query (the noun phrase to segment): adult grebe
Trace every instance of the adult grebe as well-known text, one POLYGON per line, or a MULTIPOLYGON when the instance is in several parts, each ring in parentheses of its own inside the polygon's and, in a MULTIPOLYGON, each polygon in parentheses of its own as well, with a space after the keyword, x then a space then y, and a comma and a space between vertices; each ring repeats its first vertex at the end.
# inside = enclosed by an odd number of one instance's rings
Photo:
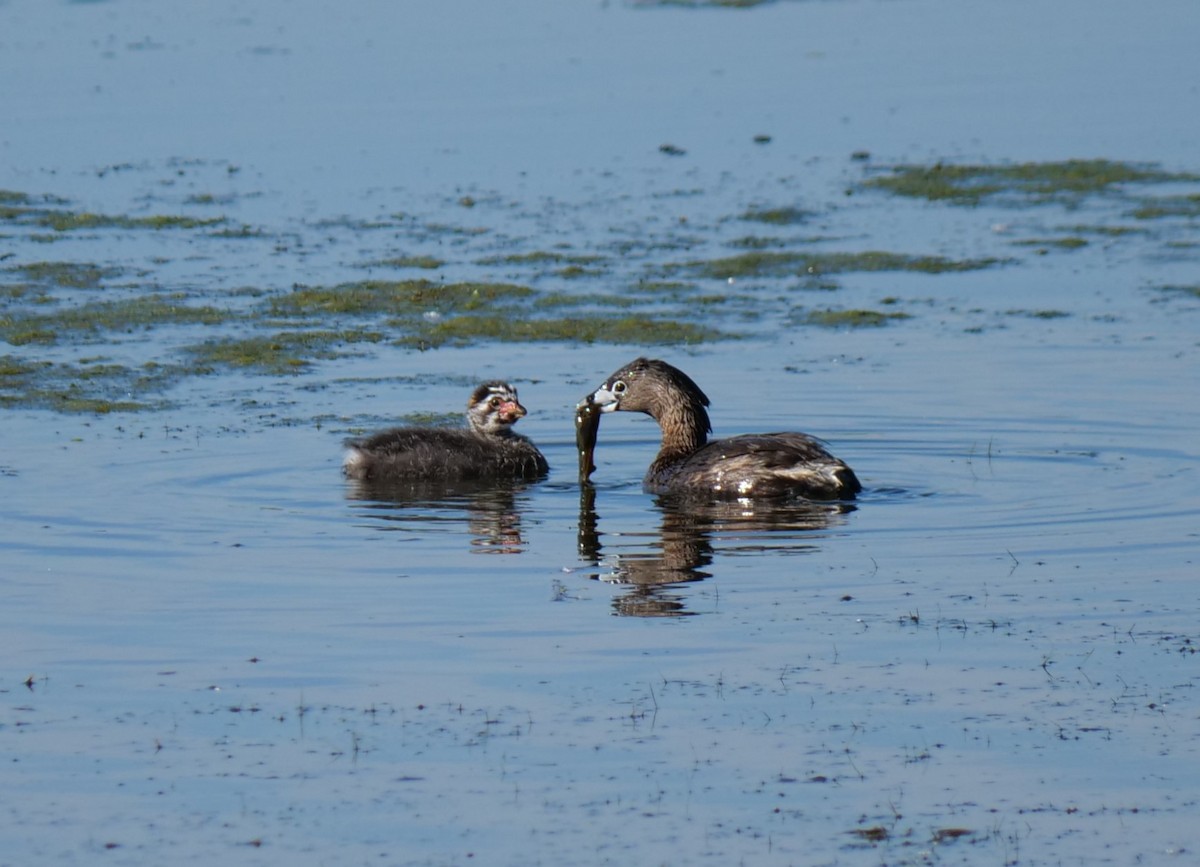
POLYGON ((828 452, 820 440, 802 433, 789 432, 743 435, 708 442, 711 427, 707 411, 709 399, 686 374, 662 360, 638 358, 614 373, 579 406, 593 405, 603 412, 638 411, 653 416, 662 430, 662 444, 643 480, 644 489, 650 493, 696 495, 723 498, 745 498, 797 496, 815 500, 851 500, 863 488, 851 468, 828 452))

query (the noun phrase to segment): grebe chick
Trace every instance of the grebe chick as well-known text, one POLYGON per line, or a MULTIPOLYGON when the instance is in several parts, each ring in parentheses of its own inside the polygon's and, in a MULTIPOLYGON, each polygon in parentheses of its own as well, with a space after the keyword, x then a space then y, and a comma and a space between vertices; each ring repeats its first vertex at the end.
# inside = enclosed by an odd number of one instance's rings
POLYGON ((361 480, 392 481, 407 479, 432 479, 453 480, 503 478, 537 479, 548 472, 548 464, 541 452, 525 437, 515 433, 512 426, 528 412, 519 402, 516 389, 507 382, 491 381, 476 387, 467 404, 467 428, 398 427, 380 432, 365 438, 348 440, 343 469, 347 477, 361 480))
POLYGON ((748 498, 798 496, 814 500, 852 500, 862 487, 851 468, 828 452, 820 440, 802 433, 789 432, 743 435, 708 442, 711 426, 706 408, 710 401, 693 380, 672 365, 657 359, 638 358, 615 372, 580 404, 593 404, 603 412, 640 411, 656 419, 662 431, 661 448, 644 477, 643 487, 649 493, 691 495, 721 498, 748 498))

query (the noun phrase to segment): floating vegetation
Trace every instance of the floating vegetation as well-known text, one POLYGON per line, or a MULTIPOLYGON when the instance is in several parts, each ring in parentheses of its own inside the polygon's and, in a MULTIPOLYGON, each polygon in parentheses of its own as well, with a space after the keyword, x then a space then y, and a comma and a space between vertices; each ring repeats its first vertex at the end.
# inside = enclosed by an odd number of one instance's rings
POLYGON ((209 233, 209 237, 220 238, 259 238, 264 237, 265 233, 262 229, 250 226, 245 223, 239 226, 222 228, 209 233))
POLYGON ((972 835, 974 832, 969 829, 957 827, 936 828, 932 833, 932 842, 941 845, 960 838, 972 835))
POLYGON ((487 257, 480 260, 478 264, 490 267, 505 265, 522 265, 563 266, 552 270, 553 274, 562 279, 575 279, 600 276, 606 273, 605 269, 593 267, 606 261, 607 257, 594 254, 572 254, 542 251, 534 251, 529 253, 511 254, 487 257))
POLYGON ((719 279, 832 274, 851 272, 905 271, 931 273, 957 272, 984 269, 1006 261, 995 258, 956 260, 938 256, 920 256, 874 251, 855 253, 820 253, 767 252, 757 251, 703 262, 694 262, 681 266, 702 276, 719 279))
MULTIPOLYGON (((342 229, 353 232, 368 231, 382 229, 397 229, 397 223, 384 219, 361 219, 343 215, 339 217, 325 218, 317 220, 311 225, 321 230, 342 229)), ((402 216, 397 215, 397 220, 403 220, 402 216)))
POLYGON ((93 359, 91 363, 68 364, 45 361, 29 361, 8 355, 0 357, 0 406, 48 409, 71 413, 99 413, 140 411, 161 408, 163 401, 138 399, 138 395, 162 390, 180 372, 176 369, 150 363, 140 369, 114 364, 102 363, 103 359, 93 359))
POLYGON ((1200 180, 1198 175, 1168 172, 1151 165, 1099 159, 1052 162, 1032 162, 1009 165, 949 164, 940 162, 932 166, 900 165, 888 168, 886 175, 870 178, 862 183, 863 188, 884 190, 902 196, 971 205, 995 196, 1018 196, 1027 201, 1055 200, 1105 192, 1118 185, 1200 180))
POLYGON ((1087 240, 1077 236, 1067 236, 1060 238, 1038 239, 1022 239, 1011 242, 1016 246, 1024 246, 1044 248, 1056 248, 1066 250, 1076 249, 1089 245, 1087 240))
POLYGON ((449 284, 441 284, 426 280, 386 281, 371 280, 340 284, 333 287, 298 287, 290 293, 270 300, 267 311, 278 316, 326 315, 331 314, 361 316, 382 314, 396 316, 402 315, 417 316, 433 311, 443 313, 475 310, 529 297, 535 293, 531 288, 514 284, 469 282, 449 284))
POLYGON ((785 247, 788 243, 785 239, 757 236, 747 236, 734 239, 728 242, 729 246, 736 248, 752 250, 758 250, 785 247))
POLYGON ((600 342, 656 345, 696 344, 734 336, 709 327, 678 320, 631 314, 619 317, 604 316, 537 319, 515 319, 506 316, 486 315, 467 315, 448 318, 425 324, 416 334, 400 339, 399 344, 425 349, 447 345, 463 345, 486 339, 510 342, 541 342, 556 341, 592 343, 600 342))
POLYGON ((0 191, 0 221, 49 229, 58 232, 68 232, 78 230, 111 228, 164 230, 169 229, 191 229, 217 225, 225 222, 225 217, 199 218, 175 215, 155 215, 140 217, 121 215, 107 215, 47 206, 67 204, 61 200, 45 196, 39 201, 27 194, 10 191, 0 191))
POLYGON ((5 271, 19 276, 29 283, 75 289, 89 289, 99 287, 103 280, 110 279, 122 273, 122 269, 111 266, 101 266, 91 263, 61 262, 49 262, 43 261, 8 267, 5 271))
POLYGON ((1092 225, 1076 225, 1063 228, 1063 230, 1077 235, 1095 235, 1103 237, 1116 238, 1134 234, 1146 234, 1147 229, 1136 226, 1114 226, 1092 225))
POLYGON ((200 206, 227 205, 233 204, 237 200, 237 196, 230 194, 224 194, 202 193, 187 196, 184 200, 184 204, 200 206))
POLYGON ((628 288, 641 293, 646 293, 654 296, 671 299, 681 299, 697 289, 696 284, 683 281, 668 281, 642 280, 628 288))
POLYGON ((830 328, 845 328, 878 327, 885 325, 892 321, 902 320, 911 318, 910 314, 903 312, 882 312, 864 309, 852 309, 848 310, 814 310, 804 313, 799 320, 804 324, 830 328))
POLYGON ((338 348, 360 343, 377 343, 385 338, 380 331, 350 330, 321 330, 280 332, 270 335, 212 340, 188 348, 189 353, 202 369, 196 372, 209 372, 218 367, 233 367, 274 374, 298 373, 308 368, 313 359, 332 359, 346 353, 338 348))
MULTIPOLYGON (((1192 220, 1200 215, 1200 196, 1181 184, 1199 177, 1165 172, 1157 167, 1101 159, 1050 163, 865 167, 864 186, 929 200, 1055 202, 1116 191, 1125 214, 1111 225, 1043 225, 1006 234, 1015 258, 958 258, 881 250, 841 251, 828 249, 843 242, 789 228, 815 219, 794 194, 768 198, 731 215, 697 215, 693 229, 671 223, 662 232, 623 222, 582 242, 569 234, 519 239, 493 198, 462 197, 457 204, 480 216, 480 227, 442 225, 405 213, 304 222, 282 234, 216 217, 96 213, 54 196, 0 189, 0 227, 13 250, 0 252, 0 341, 12 350, 0 369, 0 404, 95 412, 162 406, 162 391, 183 378, 228 369, 269 376, 303 373, 319 361, 365 352, 373 345, 429 348, 498 342, 699 344, 780 327, 871 328, 910 318, 896 298, 850 300, 839 275, 861 273, 953 274, 1009 265, 1023 249, 1042 254, 1103 245, 1126 233, 1156 237, 1165 230, 1145 222, 1160 217, 1192 220), (391 278, 285 287, 237 287, 245 262, 263 255, 318 262, 348 234, 355 234, 361 267, 381 270, 360 276, 391 278), (118 359, 67 362, 76 346, 98 355, 103 342, 123 345, 118 359), (448 266, 499 279, 445 282, 435 279, 448 266), (37 243, 67 242, 79 261, 57 261, 37 243), (179 282, 210 266, 215 279, 181 287, 179 282), (837 291, 847 309, 818 309, 839 296, 815 295, 837 291), (1157 181, 1175 184, 1167 189, 1118 189, 1157 181), (158 362, 125 368, 139 353, 158 362), (175 233, 148 240, 143 232, 162 230, 175 233), (732 226, 746 234, 731 241, 725 235, 732 226)), ((203 215, 235 199, 207 191, 185 197, 186 209, 203 215)), ((1191 224, 1172 224, 1163 244, 1192 252, 1191 224)), ((1000 310, 995 315, 1051 320, 1068 314, 1056 309, 1000 310)), ((650 198, 704 198, 706 189, 683 187, 650 198)), ((1197 298, 1196 286, 1161 287, 1159 297, 1197 298)), ((666 145, 663 153, 681 157, 684 148, 666 145)), ((662 225, 658 207, 650 224, 662 225)))
POLYGON ((1200 194, 1147 198, 1136 208, 1131 212, 1131 216, 1140 220, 1148 220, 1174 217, 1195 218, 1200 217, 1200 194))
POLYGON ((578 309, 585 306, 600 308, 621 309, 641 305, 646 305, 654 303, 655 299, 625 295, 607 295, 593 294, 583 295, 558 292, 551 292, 537 297, 532 306, 540 310, 571 308, 578 309))
POLYGON ((415 269, 436 270, 447 264, 442 260, 432 256, 424 255, 416 255, 414 256, 402 256, 379 260, 367 263, 367 267, 388 267, 400 269, 415 269))
POLYGON ((806 221, 812 217, 814 213, 795 207, 781 207, 769 209, 750 209, 741 216, 742 220, 778 225, 795 225, 806 221))
POLYGON ((48 366, 51 362, 39 362, 33 363, 27 362, 10 355, 0 356, 0 390, 10 389, 16 380, 31 375, 48 366))
MULTIPOLYGON (((819 292, 830 292, 837 291, 843 287, 835 280, 822 277, 818 275, 808 275, 793 287, 798 291, 819 292)), ((886 300, 882 303, 894 303, 894 301, 886 300)))
POLYGON ((46 213, 46 206, 52 205, 65 204, 62 200, 47 196, 38 198, 23 192, 8 190, 0 190, 0 222, 19 224, 31 221, 33 217, 39 214, 46 213))
MULTIPOLYGON (((673 7, 696 8, 706 7, 729 8, 750 8, 773 3, 776 0, 635 0, 634 5, 644 7, 673 7)), ((769 137, 755 136, 756 143, 761 137, 769 141, 769 137)))
POLYGON ((579 265, 569 265, 561 269, 555 270, 554 275, 564 279, 573 279, 602 276, 605 272, 604 270, 595 268, 586 268, 579 265))
POLYGON ((0 205, 27 205, 32 203, 29 194, 23 192, 0 189, 0 205))
POLYGON ((210 325, 226 321, 231 314, 209 306, 192 306, 182 303, 182 297, 151 294, 123 300, 95 302, 46 313, 7 313, 0 316, 0 337, 13 346, 31 343, 54 344, 66 337, 80 334, 127 333, 164 324, 196 323, 210 325))
POLYGON ((542 251, 534 251, 529 253, 515 254, 487 257, 479 261, 480 265, 488 266, 505 265, 523 265, 527 264, 542 265, 564 265, 583 266, 592 265, 605 261, 605 256, 593 254, 570 254, 542 251))
POLYGON ((890 836, 888 829, 882 826, 870 826, 872 827, 857 828, 851 829, 848 833, 870 843, 878 843, 886 841, 890 836))
POLYGON ((146 229, 160 230, 167 229, 187 229, 218 225, 224 222, 223 217, 205 219, 182 216, 162 215, 142 217, 114 216, 82 212, 60 211, 46 211, 37 215, 33 220, 36 225, 48 228, 58 232, 103 228, 146 229))
POLYGON ((1045 320, 1066 318, 1072 315, 1067 312, 1053 309, 1033 310, 1027 310, 1015 309, 1006 311, 1006 315, 1045 320))
POLYGON ((1181 295, 1200 299, 1200 284, 1192 285, 1165 285, 1157 287, 1157 291, 1166 294, 1177 295, 1181 295))

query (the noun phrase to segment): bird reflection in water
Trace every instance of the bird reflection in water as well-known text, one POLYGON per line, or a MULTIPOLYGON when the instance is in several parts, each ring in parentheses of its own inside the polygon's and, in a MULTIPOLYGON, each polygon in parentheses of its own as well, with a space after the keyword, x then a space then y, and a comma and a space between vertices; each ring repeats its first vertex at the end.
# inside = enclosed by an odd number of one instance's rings
POLYGON ((708 501, 661 496, 655 499, 660 521, 656 531, 632 534, 624 532, 604 543, 596 506, 596 488, 585 480, 580 486, 578 545, 581 558, 598 568, 593 577, 629 588, 612 603, 617 614, 646 617, 679 617, 698 613, 690 610, 679 586, 709 578, 715 555, 758 554, 802 554, 816 549, 824 531, 844 522, 845 516, 856 508, 852 503, 765 500, 708 501))
POLYGON ((518 500, 530 484, 520 480, 489 480, 394 480, 388 481, 348 480, 346 499, 362 502, 367 510, 363 515, 380 521, 379 529, 418 532, 440 525, 454 531, 465 519, 472 554, 515 554, 526 549, 518 500))

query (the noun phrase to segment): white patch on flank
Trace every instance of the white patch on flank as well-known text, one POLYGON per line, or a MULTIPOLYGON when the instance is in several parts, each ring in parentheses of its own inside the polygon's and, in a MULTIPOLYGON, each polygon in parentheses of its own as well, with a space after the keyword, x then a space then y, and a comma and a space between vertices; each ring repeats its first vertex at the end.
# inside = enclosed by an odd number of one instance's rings
POLYGON ((363 452, 354 447, 348 448, 344 456, 343 467, 345 473, 350 474, 360 470, 366 458, 363 452))

